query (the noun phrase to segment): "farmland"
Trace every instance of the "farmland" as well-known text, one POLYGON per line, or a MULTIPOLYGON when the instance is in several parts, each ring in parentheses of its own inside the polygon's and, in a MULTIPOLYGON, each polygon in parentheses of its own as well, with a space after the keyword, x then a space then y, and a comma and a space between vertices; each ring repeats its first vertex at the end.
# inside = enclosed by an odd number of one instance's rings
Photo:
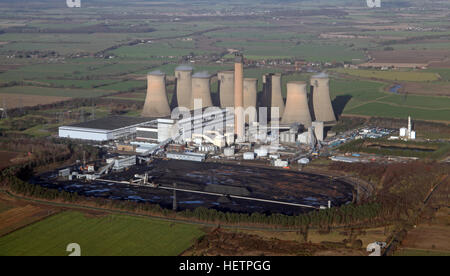
POLYGON ((0 237, 38 221, 58 212, 58 210, 54 208, 35 205, 22 201, 16 199, 8 196, 4 193, 0 191, 0 221, 2 222, 0 225, 0 237))
MULTIPOLYGON (((126 99, 141 103, 145 89, 145 74, 153 70, 160 70, 171 76, 179 64, 192 64, 196 72, 207 71, 212 74, 222 70, 232 69, 232 49, 242 51, 252 65, 245 69, 245 76, 259 78, 259 91, 262 91, 261 74, 269 72, 285 72, 282 91, 286 95, 285 83, 290 80, 307 80, 312 73, 294 72, 293 62, 298 60, 312 64, 328 63, 340 67, 343 63, 358 64, 368 62, 414 63, 444 63, 448 53, 449 24, 442 24, 446 14, 435 9, 421 11, 422 21, 417 19, 416 11, 398 15, 394 10, 373 11, 357 5, 349 9, 323 9, 313 1, 304 1, 301 6, 295 3, 283 3, 283 10, 275 9, 273 3, 256 4, 247 2, 239 3, 239 11, 226 9, 237 4, 233 1, 225 5, 218 2, 205 8, 201 15, 194 13, 198 8, 178 1, 168 4, 136 1, 133 5, 126 5, 118 1, 112 1, 124 14, 114 14, 114 9, 103 2, 91 1, 88 9, 70 10, 61 3, 55 6, 41 2, 32 3, 35 11, 30 11, 34 19, 17 14, 2 3, 4 20, 0 20, 0 29, 5 32, 0 35, 0 94, 25 100, 20 105, 51 103, 59 99, 103 97, 118 101, 126 99), (422 28, 410 29, 410 22, 422 28), (288 61, 280 67, 279 60, 288 61), (37 99, 38 96, 55 97, 37 99), (401 17, 392 20, 394 14, 401 17)), ((439 102, 441 98, 433 99, 425 96, 448 96, 448 68, 441 67, 415 71, 410 70, 396 71, 333 69, 332 96, 338 98, 340 113, 370 116, 380 115, 398 117, 408 113, 421 119, 447 121, 447 110, 439 102), (384 90, 395 82, 403 86, 399 93, 424 95, 412 102, 409 98, 404 102, 397 95, 385 98, 384 90), (422 114, 422 110, 434 109, 441 111, 422 114), (377 107, 386 108, 387 112, 378 112, 377 107)), ((212 93, 217 92, 217 81, 212 84, 212 93)), ((173 87, 168 87, 170 100, 173 95, 173 87)), ((312 72, 322 69, 311 67, 312 72)), ((10 109, 18 105, 11 103, 10 109)), ((443 97, 441 103, 448 103, 443 97)))
POLYGON ((428 221, 419 225, 408 233, 408 235, 403 243, 399 251, 398 249, 397 255, 402 256, 448 256, 450 252, 450 245, 449 243, 450 239, 448 230, 449 216, 449 208, 443 208, 438 211, 434 217, 428 219, 428 221))
POLYGON ((421 82, 428 81, 435 81, 440 79, 439 75, 435 73, 428 72, 398 71, 394 71, 364 70, 343 69, 339 69, 335 71, 337 72, 347 74, 363 78, 375 79, 393 81, 417 81, 421 82))
POLYGON ((75 242, 81 246, 81 252, 82 256, 99 255, 147 255, 178 255, 191 246, 195 240, 205 234, 198 226, 167 222, 152 219, 120 215, 92 216, 77 212, 70 211, 58 214, 7 235, 0 238, 0 255, 22 255, 61 256, 68 255, 65 248, 69 244, 75 242))
POLYGON ((18 94, 12 93, 14 94, 0 94, 0 103, 4 104, 9 108, 13 108, 30 106, 41 105, 58 102, 70 99, 69 97, 48 96, 38 95, 28 95, 26 96, 22 94, 16 93, 18 94))

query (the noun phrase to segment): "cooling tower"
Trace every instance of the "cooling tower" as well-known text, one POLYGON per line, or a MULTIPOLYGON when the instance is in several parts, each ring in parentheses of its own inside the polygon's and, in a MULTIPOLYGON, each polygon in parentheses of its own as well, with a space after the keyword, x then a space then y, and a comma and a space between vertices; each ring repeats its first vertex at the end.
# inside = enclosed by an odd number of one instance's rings
POLYGON ((329 91, 329 78, 327 74, 322 73, 311 77, 312 95, 314 113, 316 121, 322 121, 326 125, 330 125, 336 123, 336 119, 331 102, 329 91))
POLYGON ((179 107, 185 107, 189 109, 191 109, 191 103, 192 75, 192 67, 186 66, 180 66, 175 69, 175 76, 177 81, 176 84, 176 88, 177 102, 179 107))
POLYGON ((220 104, 221 108, 232 107, 234 106, 234 72, 232 71, 223 71, 218 73, 219 88, 220 98, 220 104))
POLYGON ((194 108, 194 99, 201 99, 202 101, 202 108, 213 106, 211 97, 210 84, 210 75, 206 73, 197 73, 193 75, 192 80, 192 88, 191 109, 194 108))
POLYGON ((282 117, 281 124, 290 124, 299 123, 305 126, 306 128, 311 127, 312 123, 311 117, 308 105, 308 102, 306 86, 306 82, 300 81, 293 82, 287 82, 287 96, 286 107, 284 113, 282 117))
POLYGON ((283 116, 285 107, 284 102, 282 95, 281 84, 281 74, 275 74, 271 76, 271 107, 278 107, 279 109, 279 116, 281 117, 283 116))
POLYGON ((244 111, 246 111, 245 118, 246 123, 256 122, 257 120, 256 115, 257 93, 257 79, 255 78, 245 78, 243 84, 243 101, 244 111), (248 112, 252 112, 248 109, 250 107, 254 108, 254 112, 255 112, 254 116, 250 117, 248 112))
POLYGON ((235 64, 234 78, 235 82, 234 83, 234 97, 235 119, 235 134, 237 134, 237 139, 241 141, 244 137, 244 133, 245 129, 244 130, 243 97, 243 55, 236 55, 235 64))
POLYGON ((141 113, 142 117, 165 117, 170 115, 171 113, 166 92, 165 79, 165 74, 159 71, 155 71, 151 72, 147 75, 147 79, 148 85, 146 98, 142 114, 141 113))

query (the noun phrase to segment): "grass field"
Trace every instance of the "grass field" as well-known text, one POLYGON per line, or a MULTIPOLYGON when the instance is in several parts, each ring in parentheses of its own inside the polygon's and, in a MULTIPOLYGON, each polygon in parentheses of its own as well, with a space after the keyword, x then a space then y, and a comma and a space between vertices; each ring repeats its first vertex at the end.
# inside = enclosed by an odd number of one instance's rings
POLYGON ((399 250, 393 255, 398 256, 450 256, 450 252, 448 251, 429 250, 415 249, 403 248, 399 250))
POLYGON ((101 255, 178 255, 192 245, 195 240, 204 234, 200 227, 184 224, 166 222, 145 218, 141 218, 122 215, 111 215, 98 217, 86 216, 82 213, 69 211, 61 213, 0 238, 0 255, 21 255, 64 256, 69 254, 66 250, 66 246, 71 243, 78 243, 81 247, 82 256, 101 255))
MULTIPOLYGON (((242 41, 238 42, 220 42, 216 44, 217 46, 242 50, 247 59, 251 59, 255 60, 272 58, 273 59, 297 57, 310 61, 333 62, 352 61, 352 59, 357 59, 364 60, 364 56, 362 52, 357 50, 353 50, 347 47, 339 45, 308 43, 303 43, 299 44, 291 42, 277 42, 242 41)), ((232 57, 230 55, 225 57, 232 57)))
POLYGON ((373 70, 369 70, 349 69, 340 68, 334 70, 337 72, 342 73, 354 76, 365 78, 385 80, 392 81, 436 81, 440 79, 439 74, 432 72, 401 71, 391 70, 387 71, 373 70))
POLYGON ((58 88, 37 87, 31 86, 16 86, 14 87, 0 88, 0 93, 11 94, 20 94, 25 96, 27 95, 46 96, 59 97, 82 98, 96 97, 112 93, 113 91, 98 89, 80 89, 58 88))
MULTIPOLYGON (((347 98, 347 102, 343 104, 343 109, 343 114, 350 114, 368 116, 386 117, 401 118, 405 118, 410 115, 416 119, 429 120, 450 121, 450 97, 440 97, 409 95, 401 95, 382 91, 387 84, 382 82, 355 80, 332 79, 330 83, 330 91, 332 99, 343 98, 347 98)), ((342 106, 334 106, 335 110, 342 108, 342 106)))

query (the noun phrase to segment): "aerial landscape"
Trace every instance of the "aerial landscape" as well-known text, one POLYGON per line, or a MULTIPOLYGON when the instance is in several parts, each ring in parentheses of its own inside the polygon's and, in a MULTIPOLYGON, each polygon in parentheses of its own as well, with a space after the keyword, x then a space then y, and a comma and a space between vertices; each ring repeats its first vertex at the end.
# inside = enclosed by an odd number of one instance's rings
MULTIPOLYGON (((38 0, 0 1, 0 256, 232 256, 237 257, 264 256, 450 256, 450 2, 445 0, 265 0, 243 1, 191 0, 38 0)), ((271 270, 266 267, 252 263, 254 270, 271 270)))

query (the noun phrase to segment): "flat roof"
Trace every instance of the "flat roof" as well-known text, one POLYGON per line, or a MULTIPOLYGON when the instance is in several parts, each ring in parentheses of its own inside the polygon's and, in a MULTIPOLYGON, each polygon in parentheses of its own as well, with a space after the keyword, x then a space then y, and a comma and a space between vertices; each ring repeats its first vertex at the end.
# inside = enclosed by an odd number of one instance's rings
POLYGON ((157 118, 128 117, 124 116, 111 116, 103 118, 80 123, 67 126, 65 127, 82 128, 92 129, 109 130, 113 130, 123 128, 130 126, 139 124, 151 121, 157 118))

